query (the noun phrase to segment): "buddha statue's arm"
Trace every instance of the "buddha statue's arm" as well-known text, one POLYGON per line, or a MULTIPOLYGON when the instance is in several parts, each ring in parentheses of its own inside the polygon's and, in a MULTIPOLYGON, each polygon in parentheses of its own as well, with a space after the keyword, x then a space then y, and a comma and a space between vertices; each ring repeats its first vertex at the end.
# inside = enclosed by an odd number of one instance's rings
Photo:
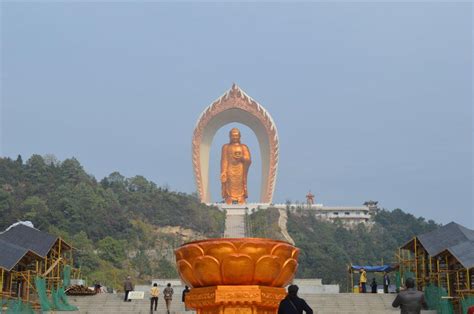
POLYGON ((244 143, 243 146, 243 150, 242 159, 244 166, 244 193, 246 198, 248 197, 247 184, 247 180, 248 172, 251 162, 251 158, 250 151, 248 148, 244 143))
POLYGON ((226 187, 225 189, 225 184, 227 181, 227 168, 228 164, 227 155, 227 144, 226 144, 222 146, 221 157, 221 177, 220 175, 221 181, 221 193, 224 200, 227 196, 226 187))
POLYGON ((245 144, 243 144, 242 159, 247 171, 251 163, 251 157, 250 152, 248 148, 245 144))

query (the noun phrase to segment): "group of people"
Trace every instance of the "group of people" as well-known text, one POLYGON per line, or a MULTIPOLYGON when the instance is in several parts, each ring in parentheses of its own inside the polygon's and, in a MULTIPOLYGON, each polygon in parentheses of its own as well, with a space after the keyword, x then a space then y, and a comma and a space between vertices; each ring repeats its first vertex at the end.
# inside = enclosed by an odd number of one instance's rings
MULTIPOLYGON (((419 314, 422 309, 427 309, 427 305, 425 301, 423 292, 419 291, 415 288, 415 281, 411 278, 407 278, 405 282, 406 289, 400 292, 392 303, 392 307, 400 307, 402 314, 419 314)), ((297 285, 290 285, 288 288, 288 295, 279 303, 278 314, 303 314, 303 312, 307 314, 314 314, 312 309, 303 298, 298 297, 298 291, 299 289, 297 285)), ((150 311, 157 311, 158 300, 160 293, 157 283, 154 283, 150 291, 151 296, 150 301, 150 311)), ((163 291, 163 297, 166 303, 167 313, 170 314, 170 308, 173 297, 174 291, 169 282, 163 291)), ((132 301, 128 298, 130 291, 135 290, 129 276, 124 283, 124 288, 125 294, 124 301, 132 301)), ((363 268, 361 271, 361 284, 362 292, 365 292, 365 285, 367 281, 367 276, 366 272, 363 268)), ((182 302, 185 302, 186 296, 191 290, 186 285, 182 295, 182 302)), ((387 273, 384 276, 384 287, 389 285, 390 281, 387 273), (385 278, 387 274, 387 281, 385 278)), ((186 311, 189 310, 186 306, 186 311)))
MULTIPOLYGON (((360 272, 359 289, 361 293, 366 293, 367 291, 367 273, 365 269, 361 268, 360 272)), ((390 278, 387 272, 384 272, 383 281, 383 285, 384 293, 388 293, 389 291, 390 282, 390 278)), ((370 283, 372 293, 377 293, 377 289, 378 285, 375 278, 373 278, 371 284, 370 283)))
MULTIPOLYGON (((157 311, 159 295, 160 295, 160 291, 157 283, 154 283, 150 291, 150 311, 157 311)), ((165 301, 167 312, 169 314, 174 292, 173 288, 171 287, 171 283, 168 283, 166 287, 164 288, 163 293, 163 297, 165 301)), ((129 293, 134 290, 134 286, 131 280, 131 276, 128 276, 123 285, 124 289, 124 302, 132 302, 129 298, 129 293)), ((184 304, 186 296, 190 291, 189 287, 185 285, 185 288, 182 293, 182 301, 184 304)), ((185 310, 188 310, 187 306, 185 310)))
MULTIPOLYGON (((407 278, 405 282, 406 289, 400 292, 396 297, 392 304, 394 308, 400 307, 401 314, 420 314, 422 309, 428 309, 427 304, 425 301, 423 292, 419 291, 415 288, 415 281, 411 278, 407 278)), ((280 303, 278 310, 278 314, 303 314, 303 312, 307 314, 313 314, 313 310, 309 306, 304 299, 298 297, 297 293, 298 291, 298 286, 294 285, 290 285, 288 288, 288 294, 280 303)))

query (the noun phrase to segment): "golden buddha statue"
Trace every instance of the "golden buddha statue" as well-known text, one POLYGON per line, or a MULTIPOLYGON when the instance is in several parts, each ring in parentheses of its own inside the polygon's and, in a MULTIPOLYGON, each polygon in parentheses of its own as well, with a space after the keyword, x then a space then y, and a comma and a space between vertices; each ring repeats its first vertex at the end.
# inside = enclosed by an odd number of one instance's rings
POLYGON ((247 176, 249 167, 251 163, 250 151, 246 145, 240 142, 240 132, 238 128, 234 128, 229 132, 230 140, 229 144, 224 144, 222 148, 221 161, 221 172, 222 196, 227 204, 245 204, 247 197, 248 199, 247 186, 247 176))

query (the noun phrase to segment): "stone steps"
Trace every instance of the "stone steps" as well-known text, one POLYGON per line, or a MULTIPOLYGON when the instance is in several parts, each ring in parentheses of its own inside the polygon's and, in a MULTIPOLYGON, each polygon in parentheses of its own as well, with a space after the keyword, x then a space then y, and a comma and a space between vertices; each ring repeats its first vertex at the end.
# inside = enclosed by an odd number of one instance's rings
POLYGON ((224 237, 227 238, 240 238, 245 237, 245 212, 242 214, 233 213, 231 210, 227 210, 225 225, 224 237))
MULTIPOLYGON (((401 312, 392 308, 391 304, 396 295, 394 294, 355 294, 341 293, 339 294, 321 294, 301 295, 313 309, 315 314, 393 314, 401 312)), ((69 297, 70 303, 79 307, 79 311, 69 313, 82 314, 141 314, 150 314, 149 294, 146 292, 144 300, 134 300, 131 302, 123 302, 123 294, 100 294, 95 296, 83 297, 77 297, 73 296, 69 297)), ((184 305, 181 301, 180 296, 177 295, 171 306, 171 313, 176 314, 192 314, 192 311, 185 312, 184 305)), ((165 303, 161 295, 158 302, 158 311, 153 313, 166 314, 165 303)), ((436 312, 425 311, 424 314, 436 314, 436 312)))
MULTIPOLYGON (((78 307, 79 311, 69 313, 82 314, 110 314, 114 313, 119 314, 131 313, 144 314, 150 314, 150 304, 149 295, 145 293, 145 298, 142 300, 133 300, 130 302, 123 302, 123 294, 98 294, 100 295, 82 297, 78 296, 73 296, 69 297, 70 303, 78 307)), ((180 296, 177 296, 175 300, 172 301, 170 311, 172 314, 194 313, 190 311, 185 313, 184 305, 182 304, 180 296)), ((156 313, 166 313, 166 308, 164 299, 161 296, 158 301, 158 305, 156 313)))

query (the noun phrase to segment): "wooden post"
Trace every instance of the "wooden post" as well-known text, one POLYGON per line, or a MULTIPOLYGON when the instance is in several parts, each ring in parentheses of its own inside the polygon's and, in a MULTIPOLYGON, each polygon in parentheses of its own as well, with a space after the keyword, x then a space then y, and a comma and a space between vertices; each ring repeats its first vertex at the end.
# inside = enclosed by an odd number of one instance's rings
POLYGON ((4 270, 5 269, 1 268, 0 286, 0 293, 4 292, 3 291, 4 279, 4 270))
POLYGON ((431 285, 432 282, 432 258, 430 255, 429 260, 429 279, 431 285))
POLYGON ((470 273, 469 269, 466 269, 467 277, 467 289, 469 290, 471 289, 470 280, 470 273))
POLYGON ((426 273, 426 267, 425 263, 426 263, 425 257, 425 253, 423 251, 422 260, 422 287, 426 286, 425 285, 426 273))
POLYGON ((449 269, 448 258, 446 255, 445 260, 447 271, 446 270, 447 282, 447 288, 448 296, 451 296, 450 282, 449 277, 449 269))
POLYGON ((417 288, 418 290, 418 265, 417 244, 416 237, 414 237, 414 250, 415 260, 414 258, 415 264, 415 280, 417 288))
POLYGON ((438 283, 438 287, 441 288, 441 284, 440 271, 440 262, 438 258, 437 261, 437 271, 438 283))
MULTIPOLYGON (((59 289, 61 282, 61 278, 60 273, 61 275, 60 267, 61 269, 61 263, 58 263, 57 270, 58 283, 57 288, 59 289)), ((62 258, 61 257, 61 246, 62 242, 61 238, 59 238, 59 242, 58 255, 58 259, 62 258)))
POLYGON ((457 295, 457 291, 460 290, 460 284, 459 271, 456 271, 456 293, 457 295))
POLYGON ((28 270, 27 273, 27 281, 26 294, 26 298, 27 302, 29 302, 30 286, 30 270, 28 270))

